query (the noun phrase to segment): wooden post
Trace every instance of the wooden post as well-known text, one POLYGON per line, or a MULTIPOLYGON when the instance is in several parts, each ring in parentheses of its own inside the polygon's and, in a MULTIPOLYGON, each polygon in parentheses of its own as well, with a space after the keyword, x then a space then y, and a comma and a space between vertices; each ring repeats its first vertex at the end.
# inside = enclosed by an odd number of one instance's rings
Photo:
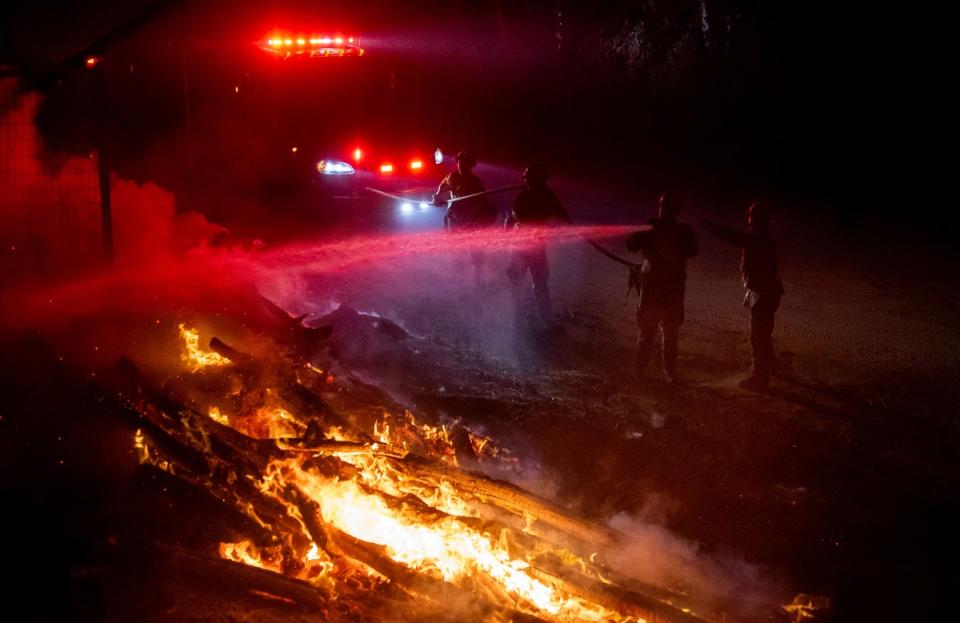
POLYGON ((97 103, 96 121, 97 131, 98 172, 101 214, 101 223, 104 255, 108 264, 112 264, 114 257, 112 212, 110 170, 108 165, 107 146, 108 141, 106 124, 107 114, 106 109, 107 101, 105 71, 102 62, 93 69, 96 73, 95 79, 96 83, 95 87, 97 103))

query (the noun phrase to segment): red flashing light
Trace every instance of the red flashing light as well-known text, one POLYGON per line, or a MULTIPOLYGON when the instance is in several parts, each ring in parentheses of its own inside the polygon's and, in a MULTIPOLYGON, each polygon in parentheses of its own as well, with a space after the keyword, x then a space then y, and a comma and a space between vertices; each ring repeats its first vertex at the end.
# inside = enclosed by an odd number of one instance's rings
POLYGON ((353 152, 353 158, 355 162, 359 162, 362 158, 363 153, 361 149, 360 148, 356 148, 353 152))
POLYGON ((90 57, 85 60, 85 64, 86 68, 91 69, 95 67, 98 64, 99 60, 97 57, 90 57))
POLYGON ((412 160, 409 165, 410 169, 416 171, 421 170, 423 167, 423 163, 421 160, 417 159, 418 160, 412 160))
POLYGON ((341 35, 306 35, 280 34, 276 33, 261 41, 260 48, 284 58, 301 57, 307 58, 326 57, 363 56, 365 51, 359 47, 359 37, 355 36, 346 37, 341 35))
POLYGON ((379 169, 381 174, 388 174, 392 173, 394 169, 393 165, 388 163, 383 163, 385 164, 381 164, 379 169))

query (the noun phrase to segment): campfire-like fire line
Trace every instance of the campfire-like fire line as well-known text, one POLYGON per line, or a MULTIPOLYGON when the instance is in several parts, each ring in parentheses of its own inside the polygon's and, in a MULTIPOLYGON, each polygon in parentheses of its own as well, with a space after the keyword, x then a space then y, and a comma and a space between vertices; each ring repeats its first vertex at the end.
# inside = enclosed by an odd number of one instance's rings
MULTIPOLYGON (((611 583, 610 572, 597 563, 597 552, 614 545, 618 536, 605 528, 570 517, 551 505, 515 487, 462 469, 450 428, 425 424, 403 409, 383 408, 366 431, 357 426, 358 419, 342 418, 322 403, 324 392, 337 392, 337 378, 311 362, 258 367, 253 358, 220 343, 219 352, 200 349, 198 331, 180 324, 186 384, 215 375, 233 374, 254 384, 255 370, 280 370, 277 387, 240 387, 236 395, 256 394, 259 404, 244 403, 247 409, 229 413, 223 404, 189 404, 151 386, 129 361, 124 366, 141 388, 135 405, 144 422, 133 440, 141 461, 205 489, 244 514, 258 528, 254 536, 220 544, 219 553, 223 558, 309 583, 332 604, 353 594, 359 577, 366 588, 398 583, 408 594, 432 601, 443 612, 443 595, 461 592, 485 618, 499 611, 549 621, 702 621, 675 603, 680 596, 650 587, 647 593, 611 583)), ((461 426, 477 460, 511 465, 511 456, 487 437, 461 426)))

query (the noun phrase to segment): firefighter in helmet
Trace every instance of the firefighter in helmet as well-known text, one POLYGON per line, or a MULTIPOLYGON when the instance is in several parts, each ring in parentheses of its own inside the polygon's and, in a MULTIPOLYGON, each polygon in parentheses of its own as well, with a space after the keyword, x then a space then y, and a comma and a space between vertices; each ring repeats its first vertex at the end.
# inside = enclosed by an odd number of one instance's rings
POLYGON ((743 305, 750 310, 750 334, 752 350, 753 373, 739 384, 745 389, 762 390, 768 387, 771 375, 775 372, 775 361, 772 337, 774 318, 784 292, 778 269, 777 246, 770 232, 770 215, 765 203, 754 201, 746 211, 747 231, 725 227, 707 220, 703 220, 703 227, 721 239, 741 249, 741 272, 745 293, 743 305))
POLYGON ((679 330, 684 320, 684 304, 687 260, 697 255, 699 251, 698 241, 689 226, 678 221, 678 215, 683 207, 679 197, 671 193, 663 193, 658 199, 658 217, 651 219, 646 227, 627 238, 626 243, 628 251, 642 253, 643 259, 640 269, 640 299, 637 309, 637 319, 639 327, 637 362, 638 373, 644 374, 652 353, 655 338, 659 332, 662 336, 662 359, 664 371, 671 382, 677 382, 677 365, 679 330))
MULTIPOLYGON (((543 227, 553 219, 557 219, 570 223, 570 216, 546 183, 550 177, 547 171, 541 164, 532 164, 525 168, 521 176, 524 187, 515 197, 511 211, 505 223, 506 228, 518 230, 531 230, 537 227, 543 227)), ((512 252, 508 272, 512 287, 515 309, 519 310, 522 305, 523 287, 528 271, 531 277, 534 299, 541 322, 548 327, 553 327, 551 299, 549 289, 549 267, 546 248, 543 243, 528 244, 525 240, 523 245, 512 252)))
MULTIPOLYGON (((433 205, 441 207, 445 204, 440 195, 447 192, 451 200, 483 192, 485 188, 482 182, 472 171, 477 162, 471 151, 462 150, 456 154, 457 169, 451 172, 442 180, 433 196, 433 205)), ((478 197, 451 203, 445 216, 445 225, 451 230, 489 226, 496 222, 496 211, 485 197, 478 197)))
MULTIPOLYGON (((486 195, 449 203, 444 219, 445 228, 449 231, 468 231, 490 227, 495 224, 497 217, 496 209, 491 205, 486 195)), ((462 150, 456 154, 457 169, 451 172, 442 180, 433 196, 434 205, 440 207, 444 206, 443 194, 447 193, 450 199, 456 199, 486 191, 483 184, 472 170, 477 163, 473 153, 467 150, 462 150)), ((470 256, 478 283, 482 281, 484 254, 481 249, 470 250, 470 256)))

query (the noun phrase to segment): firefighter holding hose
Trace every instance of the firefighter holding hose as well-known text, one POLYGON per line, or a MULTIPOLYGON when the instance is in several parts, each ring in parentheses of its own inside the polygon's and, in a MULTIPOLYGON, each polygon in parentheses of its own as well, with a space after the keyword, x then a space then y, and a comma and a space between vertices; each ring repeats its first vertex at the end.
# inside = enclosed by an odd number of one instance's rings
MULTIPOLYGON (((553 219, 558 219, 567 223, 571 222, 569 214, 546 183, 550 176, 541 164, 533 164, 525 168, 521 176, 524 186, 515 199, 510 213, 505 223, 507 229, 519 229, 543 226, 553 219)), ((522 307, 523 287, 528 271, 531 277, 534 299, 540 320, 546 328, 554 328, 549 287, 549 266, 545 244, 538 244, 531 247, 524 246, 513 251, 507 272, 511 282, 514 306, 517 313, 522 307)))
POLYGON ((697 255, 699 251, 699 244, 690 227, 678 221, 678 215, 682 208, 680 198, 670 193, 664 193, 659 198, 658 217, 650 220, 644 229, 633 234, 626 240, 627 250, 643 254, 643 261, 640 268, 640 299, 637 309, 637 319, 639 327, 638 346, 636 365, 638 374, 643 375, 649 362, 658 331, 662 334, 662 359, 664 372, 671 382, 677 382, 677 365, 679 330, 684 320, 684 306, 687 260, 697 255))
MULTIPOLYGON (((495 208, 491 205, 486 196, 481 196, 450 203, 444 218, 444 224, 448 231, 468 231, 490 227, 495 224, 497 216, 495 208)), ((484 184, 472 171, 477 161, 470 151, 462 150, 456 155, 457 169, 451 172, 442 180, 433 196, 433 204, 439 208, 447 204, 441 197, 445 192, 452 199, 485 192, 484 184)), ((483 281, 484 253, 482 249, 472 249, 470 253, 477 284, 482 285, 483 281)))

